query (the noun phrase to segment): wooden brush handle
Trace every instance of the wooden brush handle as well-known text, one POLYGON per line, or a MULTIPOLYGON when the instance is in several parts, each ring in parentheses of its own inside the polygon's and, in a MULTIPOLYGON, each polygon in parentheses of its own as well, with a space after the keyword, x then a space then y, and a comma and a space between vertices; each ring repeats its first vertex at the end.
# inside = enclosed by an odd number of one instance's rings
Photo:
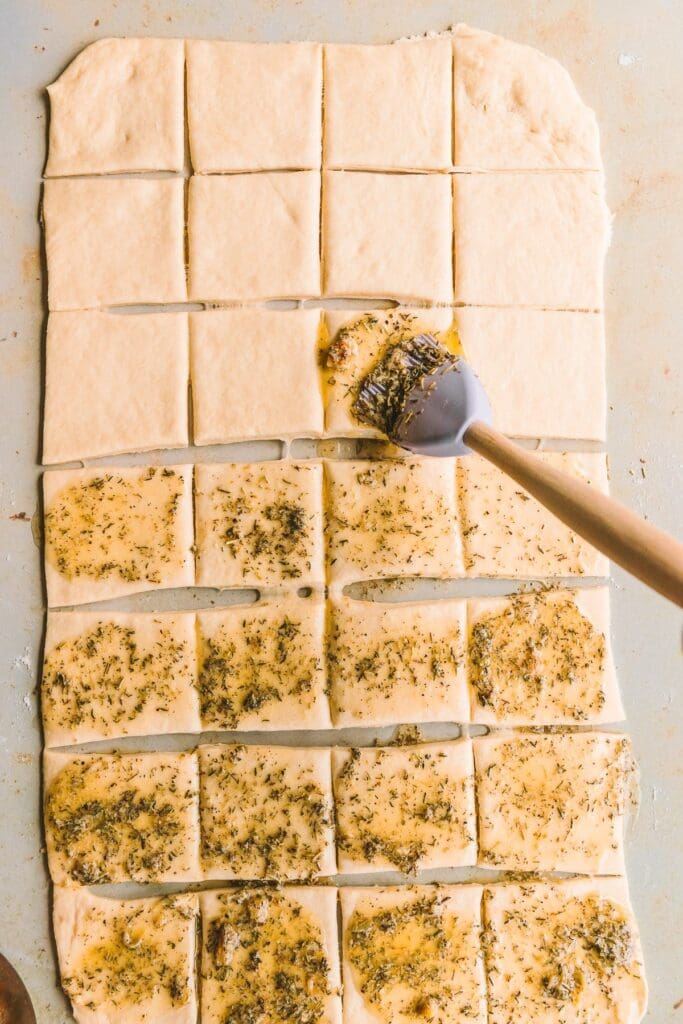
POLYGON ((668 599, 683 607, 683 545, 624 506, 585 483, 559 470, 520 447, 486 424, 478 421, 469 426, 464 436, 464 443, 512 478, 562 521, 616 563, 668 599))

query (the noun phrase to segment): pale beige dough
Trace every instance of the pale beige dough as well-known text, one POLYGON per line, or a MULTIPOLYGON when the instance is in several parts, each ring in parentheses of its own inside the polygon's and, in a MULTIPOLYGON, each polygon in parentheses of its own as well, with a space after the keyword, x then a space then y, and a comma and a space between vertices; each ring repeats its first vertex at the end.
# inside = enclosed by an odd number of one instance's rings
POLYGON ((195 1024, 198 1010, 195 969, 198 898, 196 894, 184 893, 145 899, 124 900, 98 896, 85 889, 76 890, 55 886, 53 898, 53 925, 62 985, 71 1002, 75 1024, 195 1024))
POLYGON ((604 322, 602 314, 543 310, 520 310, 465 307, 455 310, 455 325, 467 357, 483 384, 490 402, 496 428, 511 436, 605 441, 606 435, 606 395, 604 322))
POLYGON ((197 755, 192 752, 85 754, 71 754, 46 750, 43 759, 44 815, 48 864, 52 880, 57 885, 75 886, 129 881, 146 882, 190 882, 199 880, 199 780, 197 755))
POLYGON ((48 278, 48 305, 51 310, 69 310, 127 304, 177 303, 187 300, 184 260, 184 183, 181 179, 79 178, 46 181, 44 185, 43 212, 48 278))
POLYGON ((362 297, 447 303, 453 298, 451 185, 449 176, 436 174, 378 174, 360 172, 326 171, 323 178, 322 231, 323 293, 327 297, 362 297))
POLYGON ((188 442, 188 408, 189 350, 187 316, 183 314, 116 315, 99 311, 53 312, 48 318, 46 380, 42 462, 51 464, 120 453, 187 446, 188 442))
POLYGON ((182 40, 145 38, 100 39, 85 48, 47 90, 50 98, 49 154, 45 172, 48 177, 138 171, 182 171, 184 163, 184 44, 182 40))
POLYGON ((490 170, 544 169, 555 168, 598 170, 602 168, 597 121, 594 112, 583 103, 569 74, 563 66, 538 50, 465 25, 457 25, 454 42, 454 108, 455 164, 459 167, 490 170))
MULTIPOLYGON (((481 457, 474 455, 458 460, 458 489, 466 575, 471 576, 522 578, 586 576, 605 577, 609 572, 608 560, 527 494, 520 486, 481 457)), ((606 455, 600 453, 540 452, 537 457, 606 493, 607 489, 606 455)))
POLYGON ((320 173, 312 171, 194 177, 190 179, 188 217, 189 272, 189 298, 198 301, 241 301, 317 297, 320 293, 319 221, 320 197, 320 173))
POLYGON ((320 312, 316 310, 277 311, 250 308, 202 312, 190 315, 192 393, 195 444, 202 445, 257 438, 317 437, 323 433, 323 409, 318 363, 318 340, 320 328, 320 312))
POLYGON ((360 601, 341 596, 332 597, 329 604, 328 647, 329 683, 333 723, 337 727, 378 727, 390 724, 469 720, 469 702, 465 671, 465 602, 457 600, 435 601, 420 604, 360 601))
POLYGON ((52 747, 126 736, 158 735, 172 733, 195 733, 201 731, 197 690, 197 661, 195 619, 194 613, 49 612, 42 675, 41 703, 45 746, 52 747))
POLYGON ((557 172, 551 173, 454 174, 455 272, 455 301, 471 305, 500 306, 533 306, 564 309, 595 310, 603 308, 603 267, 610 234, 610 217, 604 198, 604 182, 601 174, 594 172, 557 172))
POLYGON ((485 891, 483 907, 487 949, 488 1017, 490 1024, 508 1024, 512 1020, 533 1024, 638 1024, 645 1014, 648 996, 639 936, 625 878, 590 878, 489 886, 485 891))
POLYGON ((384 45, 325 45, 324 57, 325 100, 324 163, 330 168, 380 170, 447 170, 451 165, 451 144, 452 48, 449 38, 432 38, 384 45))
POLYGON ((628 738, 617 733, 591 732, 539 734, 501 731, 474 738, 479 848, 478 865, 516 871, 558 871, 620 875, 624 870, 623 842, 625 817, 632 796, 635 767, 628 738))
POLYGON ((222 41, 186 40, 189 138, 193 168, 195 173, 319 168, 321 161, 322 91, 322 46, 317 43, 260 44, 222 41))
POLYGON ((202 877, 206 879, 259 879, 298 880, 336 874, 330 754, 329 749, 226 744, 199 747, 202 834, 201 845, 202 877))
POLYGON ((469 1024, 486 1024, 486 996, 481 919, 482 887, 474 884, 463 885, 341 888, 344 1003, 344 1024, 469 1024))
POLYGON ((227 1021, 258 1021, 264 1024, 282 1024, 286 1021, 305 1021, 314 1024, 341 1024, 341 987, 337 930, 337 890, 332 888, 287 886, 280 889, 256 887, 207 891, 200 894, 202 925, 201 972, 201 1019, 204 1024, 223 1024, 227 1021))
POLYGON ((192 466, 97 467, 79 470, 48 471, 43 476, 45 571, 49 607, 55 607, 109 599, 146 590, 194 585, 192 482, 192 466))

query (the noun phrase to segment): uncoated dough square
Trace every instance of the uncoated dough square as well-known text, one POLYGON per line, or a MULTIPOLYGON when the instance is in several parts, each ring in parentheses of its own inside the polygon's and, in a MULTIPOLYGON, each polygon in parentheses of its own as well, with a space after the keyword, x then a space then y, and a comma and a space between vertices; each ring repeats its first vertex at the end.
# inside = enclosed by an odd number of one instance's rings
POLYGON ((186 44, 189 139, 192 164, 195 173, 270 170, 312 169, 320 167, 322 119, 322 45, 310 42, 260 44, 222 41, 188 40, 186 44))
POLYGON ((184 183, 181 179, 75 178, 47 180, 44 185, 43 210, 48 277, 48 305, 51 310, 71 310, 113 305, 184 302, 187 298, 184 259, 184 183))
POLYGON ((238 301, 317 297, 320 293, 319 221, 320 197, 320 173, 311 171, 213 176, 195 176, 190 179, 188 216, 189 280, 190 299, 198 301, 238 301))

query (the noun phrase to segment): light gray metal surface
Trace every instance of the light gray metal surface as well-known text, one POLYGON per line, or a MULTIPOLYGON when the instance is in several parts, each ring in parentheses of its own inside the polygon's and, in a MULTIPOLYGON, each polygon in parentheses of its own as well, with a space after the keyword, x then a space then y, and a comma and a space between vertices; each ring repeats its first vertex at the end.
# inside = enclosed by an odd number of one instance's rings
MULTIPOLYGON (((542 4, 528 0, 420 0, 185 0, 1 0, 0 103, 3 143, 0 153, 0 219, 3 243, 0 323, 0 685, 0 947, 20 971, 34 999, 39 1024, 65 1024, 72 1019, 57 985, 48 921, 48 890, 39 820, 40 732, 36 688, 43 621, 41 568, 30 524, 37 505, 37 464, 43 318, 38 200, 47 113, 43 88, 85 44, 100 36, 148 34, 266 40, 297 38, 373 42, 445 28, 459 19, 528 42, 563 60, 599 118, 607 167, 609 203, 616 215, 613 244, 608 261, 608 320, 611 486, 614 493, 671 531, 680 531, 683 436, 681 411, 683 358, 683 62, 683 6, 675 0, 548 0, 542 4)), ((683 1023, 683 970, 683 769, 680 613, 615 571, 613 637, 631 732, 642 769, 642 806, 627 851, 631 889, 643 936, 651 994, 649 1020, 655 1024, 683 1023)))

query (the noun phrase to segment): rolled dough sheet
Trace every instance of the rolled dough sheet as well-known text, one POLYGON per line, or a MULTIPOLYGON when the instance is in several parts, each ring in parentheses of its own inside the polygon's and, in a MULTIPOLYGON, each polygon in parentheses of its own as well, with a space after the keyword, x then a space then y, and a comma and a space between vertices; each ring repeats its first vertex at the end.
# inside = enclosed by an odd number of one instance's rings
POLYGON ((204 879, 257 879, 296 880, 336 874, 330 755, 329 749, 228 744, 199 747, 202 835, 201 854, 204 879))
POLYGON ((380 45, 326 45, 324 55, 325 100, 324 105, 324 163, 330 168, 378 170, 447 170, 451 167, 452 83, 452 46, 449 38, 430 38, 421 40, 380 45))
POLYGON ((625 817, 634 780, 634 763, 628 738, 617 733, 593 732, 530 734, 503 731, 474 737, 479 848, 478 865, 516 871, 560 871, 584 873, 620 874, 624 872, 623 838, 625 817))
POLYGON ((604 198, 604 181, 598 172, 557 172, 553 173, 459 174, 453 175, 455 239, 455 301, 469 305, 500 306, 532 306, 563 309, 598 310, 603 308, 603 266, 610 233, 610 217, 604 198))
POLYGON ((187 300, 184 259, 184 182, 180 179, 76 178, 46 181, 44 185, 43 212, 48 278, 48 305, 51 310, 69 310, 128 304, 180 303, 187 300))
POLYGON ((190 315, 192 389, 195 444, 202 445, 258 438, 319 437, 323 431, 323 408, 318 362, 318 343, 321 313, 317 310, 278 311, 251 308, 201 312, 190 315))
POLYGON ((472 748, 470 739, 464 738, 456 741, 391 747, 334 749, 332 760, 337 831, 338 864, 341 873, 392 870, 413 874, 418 870, 473 865, 476 859, 476 832, 472 748))
POLYGON ((285 1019, 320 1024, 341 1024, 341 990, 337 928, 337 892, 333 888, 288 886, 278 890, 258 887, 207 891, 200 895, 202 915, 201 992, 201 1019, 204 1024, 224 1024, 228 1021, 280 1021, 285 1019))
POLYGON ((330 600, 327 655, 332 716, 335 727, 379 727, 392 724, 469 720, 469 702, 465 671, 465 602, 460 600, 434 601, 422 603, 382 603, 335 596, 330 600))
POLYGON ((309 42, 267 44, 196 40, 186 41, 189 141, 194 173, 320 168, 321 159, 322 99, 322 45, 309 42))
POLYGON ((195 1024, 198 1010, 195 970, 198 899, 197 894, 183 893, 145 899, 124 900, 98 896, 85 889, 75 890, 55 886, 53 900, 53 925, 63 988, 70 999, 76 1024, 125 1024, 132 1021, 148 1024, 195 1024))
POLYGON ((52 747, 121 737, 201 732, 197 686, 195 614, 191 613, 54 612, 48 614, 42 677, 41 700, 45 746, 52 747))
POLYGON ((46 169, 47 177, 143 171, 182 171, 184 164, 184 44, 182 40, 145 38, 100 39, 85 48, 47 90, 50 98, 49 153, 46 169))
POLYGON ((179 447, 188 445, 188 407, 189 351, 187 315, 174 313, 117 315, 99 311, 54 312, 48 318, 46 386, 44 413, 43 463, 51 464, 120 453, 179 447))
POLYGON ((255 587, 287 584, 296 587, 322 583, 324 579, 323 529, 322 520, 322 464, 314 461, 273 461, 271 462, 197 465, 195 473, 196 490, 195 498, 197 561, 197 585, 208 587, 255 587))
POLYGON ((189 297, 195 301, 247 301, 317 297, 320 293, 319 219, 320 201, 320 173, 311 171, 196 177, 190 178, 188 217, 189 273, 189 297))
POLYGON ((194 585, 192 498, 192 466, 153 466, 118 468, 99 467, 79 470, 47 471, 43 477, 45 571, 49 607, 54 607, 109 599, 141 591, 194 585))
POLYGON ((197 756, 194 752, 71 754, 48 750, 44 754, 43 767, 45 827, 48 864, 55 885, 86 885, 129 881, 146 882, 191 882, 199 879, 199 785, 197 756))
MULTIPOLYGON (((528 578, 585 576, 606 577, 609 572, 608 560, 541 506, 513 481, 478 455, 458 460, 458 487, 466 574, 470 576, 528 578)), ((603 493, 607 492, 606 456, 600 453, 540 452, 537 457, 594 486, 603 493)))

